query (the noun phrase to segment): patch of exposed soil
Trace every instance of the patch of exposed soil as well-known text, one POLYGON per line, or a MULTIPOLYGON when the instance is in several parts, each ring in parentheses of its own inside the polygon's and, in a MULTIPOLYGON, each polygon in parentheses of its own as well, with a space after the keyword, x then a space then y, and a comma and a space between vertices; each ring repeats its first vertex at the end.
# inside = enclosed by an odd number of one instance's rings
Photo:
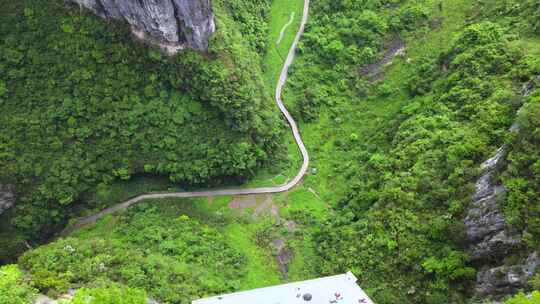
POLYGON ((372 81, 377 81, 382 79, 383 75, 384 67, 392 63, 393 58, 399 55, 404 54, 406 47, 404 41, 399 38, 394 38, 396 39, 391 40, 389 44, 385 48, 386 50, 383 55, 381 59, 374 63, 367 65, 360 69, 360 74, 365 77, 372 79, 372 81))
POLYGON ((246 209, 252 208, 256 206, 257 204, 257 196, 255 195, 247 195, 243 196, 236 196, 227 206, 231 209, 235 209, 240 211, 240 213, 244 213, 246 209))
POLYGON ((228 204, 228 208, 237 210, 241 213, 243 213, 250 209, 253 209, 253 213, 252 216, 254 219, 265 215, 270 215, 279 221, 280 218, 279 213, 279 206, 273 203, 272 194, 266 194, 264 195, 254 195, 238 196, 234 197, 232 201, 228 204))
MULTIPOLYGON (((276 224, 282 226, 289 232, 293 232, 297 230, 297 225, 294 221, 290 220, 281 221, 279 210, 280 212, 279 206, 273 202, 273 197, 270 193, 263 195, 257 195, 237 196, 229 203, 228 208, 238 210, 241 214, 253 208, 252 218, 255 219, 267 215, 269 215, 276 219, 276 224)), ((294 251, 286 245, 286 238, 280 237, 271 242, 276 251, 276 257, 279 271, 283 279, 288 279, 289 264, 291 263, 294 257, 294 251)))
POLYGON ((263 202, 258 205, 254 211, 253 216, 254 218, 259 217, 267 213, 271 213, 271 209, 272 209, 274 205, 273 204, 272 195, 265 195, 263 202))
POLYGON ((285 241, 282 239, 276 239, 273 243, 274 246, 277 250, 277 259, 279 270, 284 280, 288 279, 288 275, 289 265, 292 261, 294 257, 294 253, 291 249, 287 247, 285 241))

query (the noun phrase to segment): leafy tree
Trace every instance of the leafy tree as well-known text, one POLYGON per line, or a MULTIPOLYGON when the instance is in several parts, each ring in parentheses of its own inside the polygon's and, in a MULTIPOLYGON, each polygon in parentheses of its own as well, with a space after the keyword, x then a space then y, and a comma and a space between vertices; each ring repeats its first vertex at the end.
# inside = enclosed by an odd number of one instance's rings
POLYGON ((510 299, 507 300, 503 303, 508 304, 531 304, 540 303, 540 292, 536 291, 534 291, 528 296, 526 295, 522 292, 521 292, 510 299))
POLYGON ((11 304, 26 304, 31 302, 36 295, 37 291, 24 276, 22 272, 17 265, 6 265, 0 267, 0 303, 11 304))
POLYGON ((102 288, 82 288, 77 290, 73 299, 69 301, 65 302, 65 304, 147 304, 147 297, 145 292, 137 289, 129 288, 115 284, 111 286, 102 288))

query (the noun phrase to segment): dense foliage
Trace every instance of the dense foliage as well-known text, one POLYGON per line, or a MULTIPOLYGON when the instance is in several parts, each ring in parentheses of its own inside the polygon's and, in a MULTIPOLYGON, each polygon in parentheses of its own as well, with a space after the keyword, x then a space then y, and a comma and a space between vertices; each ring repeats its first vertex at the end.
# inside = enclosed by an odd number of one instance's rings
POLYGON ((268 27, 267 22, 268 16, 268 12, 271 2, 270 0, 261 0, 241 1, 235 0, 237 1, 224 1, 223 5, 227 8, 231 16, 238 24, 243 37, 255 51, 261 54, 264 53, 267 48, 266 42, 267 44, 268 27))
POLYGON ((540 34, 540 3, 535 0, 480 0, 477 5, 479 6, 478 12, 485 17, 495 19, 499 22, 503 22, 514 29, 528 33, 532 32, 533 33, 540 34))
POLYGON ((82 288, 77 290, 73 299, 68 301, 62 301, 63 304, 144 304, 148 303, 147 297, 145 292, 140 290, 125 287, 114 284, 108 285, 110 286, 99 288, 82 288))
MULTIPOLYGON (((17 240, 37 237, 65 219, 67 206, 80 201, 82 194, 95 191, 96 187, 105 192, 113 180, 129 180, 133 175, 148 174, 168 176, 172 182, 185 186, 217 184, 232 180, 241 180, 253 175, 258 168, 281 155, 279 138, 282 122, 262 81, 258 54, 249 46, 252 36, 263 37, 266 29, 262 25, 264 6, 258 11, 249 12, 250 7, 239 1, 215 4, 219 31, 214 35, 208 55, 187 50, 170 59, 156 50, 150 49, 133 41, 126 26, 105 22, 88 12, 68 7, 61 1, 26 0, 22 1, 1 1, 0 44, 0 123, 3 131, 0 137, 0 183, 16 186, 17 206, 10 214, 4 216, 2 222, 8 221, 25 235, 17 240)), ((256 50, 265 49, 261 42, 256 42, 256 50)))
MULTIPOLYGON (((382 303, 393 303, 413 298, 416 303, 441 303, 453 297, 451 291, 459 290, 460 283, 474 278, 474 270, 466 266, 467 256, 458 244, 463 237, 461 226, 461 215, 472 194, 471 183, 477 173, 474 168, 500 146, 511 123, 512 113, 516 111, 518 97, 514 89, 506 83, 516 71, 511 68, 522 60, 522 54, 504 39, 500 27, 491 23, 473 24, 463 31, 449 51, 442 55, 437 67, 427 69, 428 73, 439 73, 437 82, 425 83, 430 93, 416 99, 405 108, 389 151, 359 156, 364 169, 353 173, 352 190, 343 204, 353 224, 336 220, 323 229, 319 237, 321 252, 328 262, 323 265, 325 271, 350 267, 356 267, 367 285, 376 289, 375 298, 382 303), (391 281, 380 273, 400 278, 391 281), (350 252, 350 256, 343 258, 343 252, 350 252)), ((418 79, 431 79, 433 75, 424 75, 423 69, 412 82, 418 86, 418 79)), ((412 94, 419 94, 418 90, 412 90, 412 94)))
POLYGON ((149 203, 134 207, 117 219, 112 219, 101 223, 101 230, 87 232, 77 236, 60 240, 27 253, 20 258, 20 266, 29 271, 36 288, 53 295, 64 292, 73 286, 91 285, 105 281, 121 283, 133 288, 144 290, 152 297, 170 303, 189 303, 194 299, 235 290, 239 281, 245 274, 245 257, 227 244, 226 237, 217 230, 186 215, 177 215, 173 212, 168 213, 149 203))
POLYGON ((506 198, 503 202, 503 208, 505 212, 505 216, 508 220, 510 224, 521 231, 526 231, 525 236, 528 245, 533 248, 540 248, 540 205, 538 201, 540 193, 540 91, 535 92, 520 111, 517 120, 519 131, 514 133, 510 141, 510 152, 508 156, 508 165, 503 174, 502 178, 504 184, 509 190, 506 198))
MULTIPOLYGON (((313 7, 313 19, 302 46, 302 55, 295 69, 292 94, 296 96, 296 111, 308 121, 328 118, 341 130, 333 144, 340 157, 335 160, 333 176, 345 176, 341 181, 347 184, 344 196, 336 207, 338 215, 330 218, 316 234, 317 249, 322 260, 318 268, 323 275, 352 270, 377 303, 436 303, 463 302, 475 276, 475 269, 470 265, 464 242, 463 215, 474 189, 474 180, 479 174, 479 164, 491 156, 505 142, 515 114, 522 102, 520 91, 523 83, 539 72, 540 65, 515 44, 517 29, 510 28, 506 22, 495 23, 477 15, 466 28, 461 28, 447 49, 432 50, 416 60, 400 78, 400 84, 407 95, 400 95, 382 79, 374 79, 362 72, 362 66, 376 59, 381 50, 392 45, 382 42, 396 40, 395 36, 410 37, 409 28, 420 34, 427 28, 437 30, 437 20, 430 20, 430 10, 443 11, 444 5, 430 5, 425 1, 319 1, 313 7), (380 100, 392 94, 406 100, 395 118, 361 142, 357 133, 366 130, 362 122, 353 122, 354 127, 340 127, 342 119, 355 119, 345 111, 357 103, 380 100)), ((516 168, 516 176, 529 176, 522 188, 528 196, 516 192, 514 200, 520 207, 513 218, 534 230, 537 208, 533 198, 538 181, 529 174, 516 168)), ((532 142, 517 166, 525 166, 534 172, 537 156, 529 149, 536 149, 538 143, 532 142)))
POLYGON ((37 292, 30 283, 28 279, 25 278, 22 272, 17 265, 8 265, 0 267, 0 303, 11 304, 29 304, 35 296, 37 292))
POLYGON ((540 303, 540 293, 539 291, 535 291, 528 296, 523 293, 522 292, 508 300, 503 303, 507 304, 531 304, 540 303))
MULTIPOLYGON (((499 202, 511 227, 523 233, 527 249, 539 249, 540 231, 540 136, 540 61, 526 49, 537 44, 540 6, 533 0, 451 1, 409 0, 318 0, 311 3, 311 17, 301 44, 285 99, 295 116, 302 117, 302 131, 312 157, 312 167, 302 190, 274 197, 284 202, 283 221, 293 229, 271 221, 248 225, 255 231, 253 237, 240 227, 250 221, 237 220, 226 233, 223 225, 198 221, 173 208, 146 204, 132 208, 119 217, 106 218, 91 229, 28 252, 19 260, 37 289, 55 296, 73 286, 87 286, 79 291, 72 303, 96 299, 103 302, 143 303, 146 296, 172 303, 188 303, 192 299, 246 288, 240 281, 257 279, 261 269, 275 272, 268 264, 254 270, 253 263, 265 264, 264 255, 276 239, 285 239, 296 254, 291 269, 302 272, 303 279, 351 271, 357 275, 360 284, 377 303, 465 303, 472 292, 476 270, 469 260, 463 221, 482 163, 503 145, 508 152, 496 177, 509 191, 499 202), (456 11, 470 15, 462 20, 445 19, 456 11), (397 52, 405 42, 415 49, 397 52), (378 115, 361 115, 371 106, 378 115), (323 202, 319 207, 312 206, 313 196, 323 202), (434 44, 421 50, 420 43, 434 44)), ((260 165, 280 155, 269 153, 279 147, 278 117, 268 107, 272 104, 260 78, 258 55, 266 50, 268 0, 215 1, 219 32, 212 41, 209 55, 187 52, 170 60, 146 48, 133 48, 121 26, 113 31, 88 15, 62 9, 54 13, 61 17, 49 24, 44 21, 44 13, 31 8, 38 0, 24 0, 9 18, 15 19, 21 46, 4 27, 6 54, 0 54, 0 67, 10 71, 0 78, 0 105, 9 114, 1 119, 14 133, 0 134, 0 164, 7 163, 0 182, 25 185, 21 203, 12 223, 32 231, 73 203, 85 192, 110 192, 110 183, 144 172, 164 176, 183 184, 202 184, 250 176, 260 165), (36 42, 31 31, 40 20, 50 37, 36 42), (46 49, 43 58, 32 46, 46 49)), ((15 268, 9 268, 24 288, 16 296, 28 297, 35 291, 15 268)), ((507 303, 535 303, 538 293, 529 298, 521 293, 507 303)), ((221 219, 222 213, 206 206, 206 212, 221 219)), ((538 274, 529 282, 532 289, 538 288, 538 274)), ((22 245, 25 238, 12 238, 22 245)))
POLYGON ((358 71, 360 67, 375 60, 382 48, 387 37, 400 31, 425 25, 428 19, 427 11, 422 5, 423 1, 413 0, 409 1, 314 1, 311 6, 311 20, 303 37, 300 51, 305 57, 304 61, 319 64, 302 65, 302 77, 295 77, 294 91, 302 92, 303 96, 298 100, 297 113, 307 121, 315 119, 318 115, 318 109, 324 105, 332 107, 342 99, 349 98, 346 93, 352 81, 356 85, 363 86, 358 82, 358 71))

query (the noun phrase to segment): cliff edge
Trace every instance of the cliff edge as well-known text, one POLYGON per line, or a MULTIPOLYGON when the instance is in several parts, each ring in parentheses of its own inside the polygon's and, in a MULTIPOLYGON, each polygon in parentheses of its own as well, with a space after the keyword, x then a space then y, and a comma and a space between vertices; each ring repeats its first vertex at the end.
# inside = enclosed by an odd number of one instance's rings
POLYGON ((208 47, 208 40, 215 31, 214 16, 210 0, 92 0, 68 0, 89 9, 103 18, 127 21, 131 25, 135 34, 139 37, 158 44, 173 53, 178 50, 187 47, 205 51, 208 47))

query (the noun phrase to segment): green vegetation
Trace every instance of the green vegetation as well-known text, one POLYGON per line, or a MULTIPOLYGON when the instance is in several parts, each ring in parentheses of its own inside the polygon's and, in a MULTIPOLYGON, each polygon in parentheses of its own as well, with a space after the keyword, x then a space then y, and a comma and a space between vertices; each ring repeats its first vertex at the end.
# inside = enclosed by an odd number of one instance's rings
POLYGON ((147 297, 145 292, 140 290, 124 287, 114 284, 107 287, 97 288, 82 288, 78 290, 72 300, 64 301, 60 302, 64 304, 147 304, 147 297))
POLYGON ((246 273, 246 257, 242 252, 228 244, 225 235, 217 229, 218 219, 211 226, 187 215, 178 213, 178 208, 181 204, 169 202, 149 202, 134 207, 120 216, 107 218, 91 229, 78 233, 71 237, 60 240, 27 253, 20 260, 20 265, 29 271, 37 288, 52 295, 56 295, 65 291, 72 286, 91 285, 103 280, 121 283, 133 288, 145 290, 153 297, 172 303, 188 303, 192 300, 207 295, 222 293, 238 289, 246 273))
MULTIPOLYGON (((19 259, 19 265, 26 270, 33 283, 40 291, 54 297, 75 286, 87 286, 93 289, 116 284, 138 290, 145 290, 148 296, 167 303, 189 303, 194 299, 217 294, 278 284, 283 280, 276 264, 272 242, 279 238, 285 238, 309 255, 301 255, 303 262, 314 258, 314 249, 309 247, 307 237, 301 230, 290 232, 266 213, 255 216, 253 210, 247 210, 243 213, 228 207, 232 198, 220 198, 209 201, 205 199, 149 201, 135 206, 120 214, 107 217, 67 238, 59 240, 26 253, 19 259)), ((298 259, 290 270, 290 279, 302 279, 314 276, 312 264, 300 263, 298 259)), ((302 219, 298 210, 295 215, 287 218, 296 220, 298 229, 314 223, 302 219)), ((283 206, 287 199, 278 205, 283 206)), ((112 296, 119 293, 117 289, 112 296)))
MULTIPOLYGON (((464 244, 463 215, 474 189, 474 182, 479 173, 479 165, 507 141, 508 130, 522 101, 520 94, 522 84, 540 73, 538 62, 531 57, 539 48, 525 49, 520 41, 532 41, 526 29, 510 27, 508 22, 482 15, 482 3, 474 4, 470 1, 448 1, 440 5, 438 1, 320 1, 313 3, 311 21, 301 45, 301 56, 296 60, 286 100, 295 114, 306 121, 301 127, 317 173, 306 180, 303 187, 312 187, 334 207, 336 214, 326 218, 321 229, 313 231, 316 251, 321 260, 316 266, 320 274, 333 274, 351 270, 360 278, 360 284, 379 303, 435 303, 464 302, 476 271, 469 264, 464 244), (405 54, 379 63, 389 67, 365 66, 396 45, 398 35, 407 47, 405 54)), ((537 180, 533 165, 538 157, 534 152, 539 143, 529 136, 529 142, 521 143, 523 151, 513 172, 527 183, 515 184, 522 192, 515 191, 509 211, 517 223, 516 228, 533 230, 538 217, 535 200, 537 180)), ((531 247, 536 248, 537 234, 530 233, 531 247)), ((536 111, 532 111, 529 125, 534 124, 536 111)), ((536 134, 534 126, 523 133, 536 134)))
MULTIPOLYGON (((279 137, 284 127, 263 82, 259 56, 254 51, 264 49, 264 43, 249 44, 253 35, 266 40, 266 28, 258 25, 264 22, 264 5, 260 11, 250 9, 258 4, 239 1, 216 1, 215 6, 219 30, 214 36, 208 55, 188 50, 170 59, 155 50, 146 48, 133 41, 126 26, 107 23, 90 13, 66 6, 63 1, 26 0, 22 1, 2 1, 0 33, 2 37, 0 60, 0 105, 2 113, 0 121, 4 131, 0 137, 0 183, 16 186, 18 204, 1 222, 8 221, 22 239, 38 240, 64 223, 72 205, 88 204, 85 208, 99 206, 108 201, 114 181, 129 181, 133 176, 147 175, 168 177, 171 182, 183 187, 239 182, 251 176, 262 166, 277 161, 281 152, 279 137), (106 194, 102 201, 85 201, 84 196, 94 193, 106 194)), ((21 246, 16 244, 5 244, 11 248, 21 246)))
POLYGON ((22 272, 17 265, 0 266, 0 303, 13 304, 27 304, 36 296, 37 291, 24 276, 22 272))
POLYGON ((506 304, 533 304, 540 303, 540 293, 539 291, 535 291, 529 296, 525 295, 524 293, 520 293, 512 298, 504 302, 506 304))
MULTIPOLYGON (((186 303, 200 297, 351 271, 376 303, 467 303, 477 271, 468 256, 463 221, 482 163, 504 144, 508 152, 495 177, 510 191, 499 203, 513 229, 524 232, 525 250, 539 250, 540 142, 540 59, 540 6, 531 0, 445 0, 320 0, 311 2, 311 16, 283 99, 299 123, 311 157, 311 169, 302 184, 287 193, 256 197, 244 207, 232 209, 238 198, 150 201, 105 218, 69 237, 27 252, 18 261, 32 283, 24 284, 22 296, 30 296, 37 290, 54 296, 76 286, 81 288, 72 303, 90 298, 113 302, 120 297, 133 304, 148 296, 169 303, 186 303), (277 260, 276 240, 294 253, 284 272, 277 260), (524 84, 530 85, 529 97, 522 98, 524 84), (507 131, 516 122, 518 130, 507 131)), ((27 187, 19 208, 6 214, 17 228, 35 232, 52 216, 61 224, 66 207, 77 207, 84 214, 142 192, 228 184, 255 176, 246 185, 280 184, 296 173, 294 165, 277 172, 281 166, 298 163, 299 157, 293 141, 283 133, 271 96, 283 61, 300 21, 302 0, 214 1, 219 30, 207 55, 189 51, 169 60, 153 50, 132 46, 125 29, 103 25, 96 17, 58 8, 53 21, 44 22, 44 13, 31 8, 38 0, 25 0, 0 18, 19 23, 20 47, 2 25, 8 51, 0 56, 0 65, 11 71, 0 78, 0 106, 9 113, 0 122, 17 128, 0 139, 0 164, 7 163, 5 176, 0 172, 0 183, 17 182, 27 187), (65 79, 31 74, 23 84, 21 73, 31 65, 51 65, 50 59, 66 68, 103 74, 125 72, 110 85, 95 77, 70 82, 73 71, 65 79), (30 43, 32 20, 40 20, 51 38, 30 43), (84 57, 81 47, 108 54, 103 64, 84 57), (279 45, 275 42, 293 12, 296 17, 279 45), (44 47, 47 60, 40 62, 32 43, 44 47), (112 87, 110 103, 99 102, 112 87), (55 78, 54 86, 36 78, 55 78), (126 102, 121 84, 131 90, 126 102), (51 50, 46 47, 61 43, 65 47, 51 50), (123 63, 113 60, 117 48, 123 63), (65 60, 67 50, 78 55, 65 60), (78 135, 86 126, 89 137, 78 135)), ((0 241, 0 250, 25 243, 24 236, 0 241)), ((506 303, 537 303, 537 291, 529 299, 522 293, 506 303)), ((538 289, 538 273, 530 282, 529 290, 538 289)), ((18 274, 15 280, 29 283, 17 268, 18 274)))
POLYGON ((267 38, 267 49, 263 61, 265 80, 269 88, 274 89, 280 74, 284 61, 288 54, 291 45, 297 32, 302 18, 303 6, 303 0, 274 0, 271 5, 269 22, 269 30, 267 38), (283 37, 278 44, 280 34, 284 27, 290 20, 293 13, 293 22, 285 29, 283 37))
POLYGON ((517 122, 519 125, 519 131, 513 134, 510 140, 511 151, 508 156, 508 165, 502 177, 504 184, 509 190, 507 197, 503 204, 506 217, 512 225, 522 231, 526 231, 525 238, 527 244, 532 248, 540 248, 540 206, 537 199, 540 195, 540 91, 537 90, 528 100, 525 106, 521 109, 517 118, 517 122))

